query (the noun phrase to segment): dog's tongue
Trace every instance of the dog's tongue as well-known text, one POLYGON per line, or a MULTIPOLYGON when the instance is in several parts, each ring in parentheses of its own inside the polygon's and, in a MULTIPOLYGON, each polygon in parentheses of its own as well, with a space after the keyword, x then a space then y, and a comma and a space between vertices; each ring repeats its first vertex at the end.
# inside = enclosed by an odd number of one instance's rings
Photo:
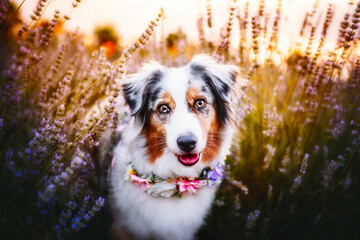
POLYGON ((182 155, 179 155, 178 158, 181 163, 185 165, 189 166, 193 165, 197 163, 199 159, 199 154, 186 154, 182 155))

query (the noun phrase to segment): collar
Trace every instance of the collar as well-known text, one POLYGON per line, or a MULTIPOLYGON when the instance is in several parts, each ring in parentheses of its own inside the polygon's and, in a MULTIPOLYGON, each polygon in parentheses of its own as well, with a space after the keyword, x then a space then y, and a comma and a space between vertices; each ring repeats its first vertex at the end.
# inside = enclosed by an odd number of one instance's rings
POLYGON ((140 186, 142 191, 156 197, 160 196, 161 197, 169 198, 173 196, 183 197, 185 193, 186 194, 194 194, 200 188, 205 186, 212 187, 213 185, 217 185, 221 183, 223 176, 223 167, 219 160, 220 159, 216 159, 213 166, 207 168, 202 171, 199 177, 195 178, 181 177, 173 179, 164 179, 157 176, 153 174, 147 175, 139 175, 134 168, 133 164, 130 162, 127 167, 127 170, 125 174, 125 180, 133 183, 140 186))

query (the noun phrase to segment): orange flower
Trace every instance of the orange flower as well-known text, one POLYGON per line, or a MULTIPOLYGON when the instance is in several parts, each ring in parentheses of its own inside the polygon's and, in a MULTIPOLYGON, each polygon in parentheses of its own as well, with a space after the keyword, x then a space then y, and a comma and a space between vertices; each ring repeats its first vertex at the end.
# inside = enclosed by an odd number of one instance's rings
POLYGON ((116 52, 116 44, 112 41, 106 41, 102 43, 101 46, 105 48, 105 51, 106 57, 112 57, 116 52))

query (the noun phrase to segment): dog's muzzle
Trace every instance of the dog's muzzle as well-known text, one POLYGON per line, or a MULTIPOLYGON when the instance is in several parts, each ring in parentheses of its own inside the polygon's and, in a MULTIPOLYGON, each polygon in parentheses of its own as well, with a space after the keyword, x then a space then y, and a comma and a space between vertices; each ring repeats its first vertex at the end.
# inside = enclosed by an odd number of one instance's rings
POLYGON ((180 150, 188 153, 184 154, 178 156, 178 160, 183 164, 187 166, 191 166, 195 164, 199 161, 200 154, 198 153, 195 154, 191 152, 196 148, 197 144, 197 140, 196 136, 192 134, 187 134, 189 135, 184 135, 180 136, 177 140, 177 144, 180 150))

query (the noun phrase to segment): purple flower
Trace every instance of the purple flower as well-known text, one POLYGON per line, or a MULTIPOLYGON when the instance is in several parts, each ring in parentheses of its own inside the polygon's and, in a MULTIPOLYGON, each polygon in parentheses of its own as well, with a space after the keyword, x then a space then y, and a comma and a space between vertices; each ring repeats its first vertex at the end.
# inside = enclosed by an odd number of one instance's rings
POLYGON ((223 174, 224 170, 220 163, 218 159, 217 158, 212 168, 207 172, 206 179, 208 180, 208 184, 210 185, 214 185, 220 182, 221 182, 222 178, 223 178, 223 174))
POLYGON ((8 160, 11 158, 12 158, 13 154, 13 151, 10 149, 9 148, 6 154, 5 159, 8 160))

